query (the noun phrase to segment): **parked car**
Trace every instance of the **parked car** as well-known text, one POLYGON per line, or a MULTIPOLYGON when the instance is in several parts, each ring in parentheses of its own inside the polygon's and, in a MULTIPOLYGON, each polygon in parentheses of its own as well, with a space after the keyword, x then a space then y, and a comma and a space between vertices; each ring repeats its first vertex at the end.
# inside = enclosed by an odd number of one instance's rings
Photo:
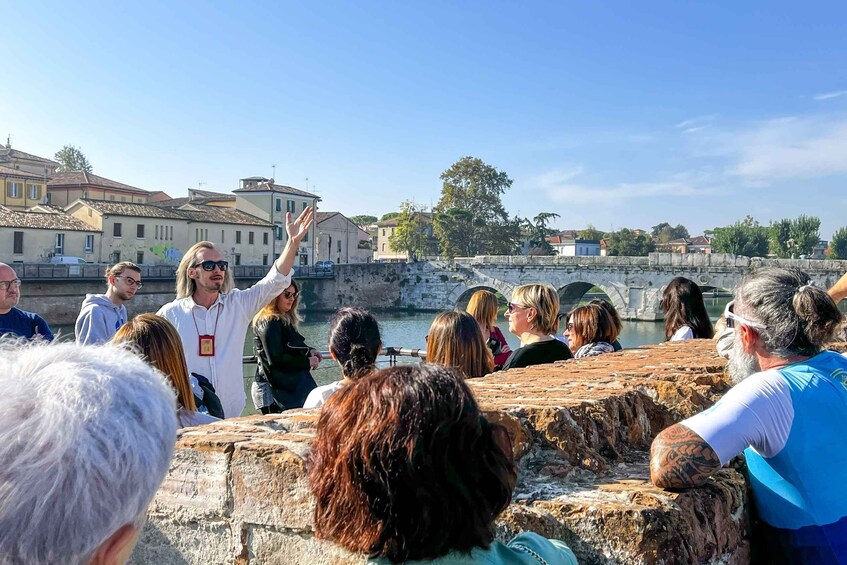
POLYGON ((85 259, 78 257, 72 256, 56 255, 50 258, 50 264, 72 265, 76 265, 88 263, 85 259))
POLYGON ((322 260, 316 262, 314 267, 316 271, 323 272, 329 272, 333 271, 334 267, 334 262, 330 260, 322 260))

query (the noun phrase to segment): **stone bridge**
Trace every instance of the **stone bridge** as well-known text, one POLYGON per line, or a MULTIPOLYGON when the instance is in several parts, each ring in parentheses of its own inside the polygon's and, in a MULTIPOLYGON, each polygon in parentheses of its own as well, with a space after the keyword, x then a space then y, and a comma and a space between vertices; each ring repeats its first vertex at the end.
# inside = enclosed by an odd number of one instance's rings
POLYGON ((732 290, 745 274, 760 266, 796 266, 810 274, 817 284, 827 289, 847 271, 847 261, 766 259, 720 254, 686 254, 652 253, 647 257, 580 257, 484 256, 407 264, 405 280, 401 280, 400 307, 438 310, 464 306, 475 291, 481 289, 497 291, 508 298, 517 285, 540 282, 549 283, 558 289, 562 310, 566 311, 577 305, 585 293, 594 286, 600 287, 625 319, 656 320, 662 318, 661 298, 663 289, 674 278, 680 276, 693 280, 705 290, 716 289, 732 290))

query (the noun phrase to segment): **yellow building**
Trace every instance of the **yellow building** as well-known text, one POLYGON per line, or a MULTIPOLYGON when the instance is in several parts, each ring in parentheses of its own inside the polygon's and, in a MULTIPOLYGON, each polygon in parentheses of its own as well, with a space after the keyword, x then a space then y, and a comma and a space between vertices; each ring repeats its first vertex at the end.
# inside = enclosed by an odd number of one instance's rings
POLYGON ((2 186, 2 197, 0 197, 0 204, 12 210, 23 211, 31 207, 46 201, 46 181, 43 176, 20 169, 14 169, 0 164, 0 186, 2 186))
POLYGON ((49 204, 66 207, 78 199, 85 199, 135 203, 147 203, 152 193, 146 190, 128 185, 91 173, 80 171, 71 171, 54 173, 47 184, 49 204))

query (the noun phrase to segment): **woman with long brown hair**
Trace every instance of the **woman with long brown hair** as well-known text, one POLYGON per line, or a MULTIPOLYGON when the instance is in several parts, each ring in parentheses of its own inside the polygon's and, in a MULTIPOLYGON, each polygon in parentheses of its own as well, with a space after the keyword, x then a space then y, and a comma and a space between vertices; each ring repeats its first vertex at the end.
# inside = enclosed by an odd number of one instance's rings
POLYGON ((493 354, 484 341, 480 327, 474 318, 466 312, 449 311, 438 314, 431 324, 427 337, 426 362, 447 367, 458 370, 466 377, 470 378, 481 377, 492 372, 494 367, 493 354))
POLYGON ((146 362, 168 377, 177 395, 177 418, 181 427, 196 426, 216 421, 219 419, 197 411, 197 406, 191 384, 181 339, 175 328, 167 319, 151 313, 145 313, 135 317, 119 328, 111 342, 117 344, 126 344, 145 358, 146 362))
POLYGON ((509 506, 517 479, 509 433, 503 426, 491 424, 483 415, 462 376, 444 367, 425 364, 417 366, 398 366, 378 371, 339 390, 323 406, 309 458, 309 483, 315 501, 314 528, 316 538, 332 541, 348 550, 370 556, 374 563, 435 563, 461 565, 484 563, 491 565, 576 565, 576 559, 566 544, 525 531, 508 543, 495 540, 495 519, 509 506))
POLYGON ((499 308, 499 304, 495 294, 486 290, 478 290, 471 297, 466 310, 479 324, 483 337, 494 356, 494 363, 496 367, 502 366, 510 356, 512 351, 502 332, 496 325, 496 320, 499 308))
POLYGON ((617 338, 617 326, 603 307, 598 304, 591 303, 576 308, 568 313, 564 335, 573 351, 575 358, 591 357, 606 353, 614 352, 613 344, 617 338))
POLYGON ((251 395, 255 406, 262 414, 277 413, 283 410, 302 407, 310 392, 317 386, 309 371, 318 367, 322 357, 319 351, 307 345, 304 338, 298 331, 300 317, 297 311, 300 301, 300 288, 293 279, 291 285, 259 311, 253 319, 254 347, 257 359, 257 368, 251 390, 251 395))
POLYGON ((695 282, 683 277, 676 277, 664 288, 662 302, 665 318, 666 341, 684 341, 692 339, 711 339, 713 335, 713 328, 706 308, 701 290, 695 282))

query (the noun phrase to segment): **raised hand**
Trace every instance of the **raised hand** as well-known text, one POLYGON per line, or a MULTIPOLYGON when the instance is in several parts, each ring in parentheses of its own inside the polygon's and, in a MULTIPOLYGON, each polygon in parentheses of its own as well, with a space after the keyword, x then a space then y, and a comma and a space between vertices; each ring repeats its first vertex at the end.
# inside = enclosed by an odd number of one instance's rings
POLYGON ((312 225, 314 220, 314 209, 311 207, 306 207, 296 219, 292 222, 290 212, 286 213, 286 229, 289 239, 294 240, 297 244, 303 239, 312 225))

